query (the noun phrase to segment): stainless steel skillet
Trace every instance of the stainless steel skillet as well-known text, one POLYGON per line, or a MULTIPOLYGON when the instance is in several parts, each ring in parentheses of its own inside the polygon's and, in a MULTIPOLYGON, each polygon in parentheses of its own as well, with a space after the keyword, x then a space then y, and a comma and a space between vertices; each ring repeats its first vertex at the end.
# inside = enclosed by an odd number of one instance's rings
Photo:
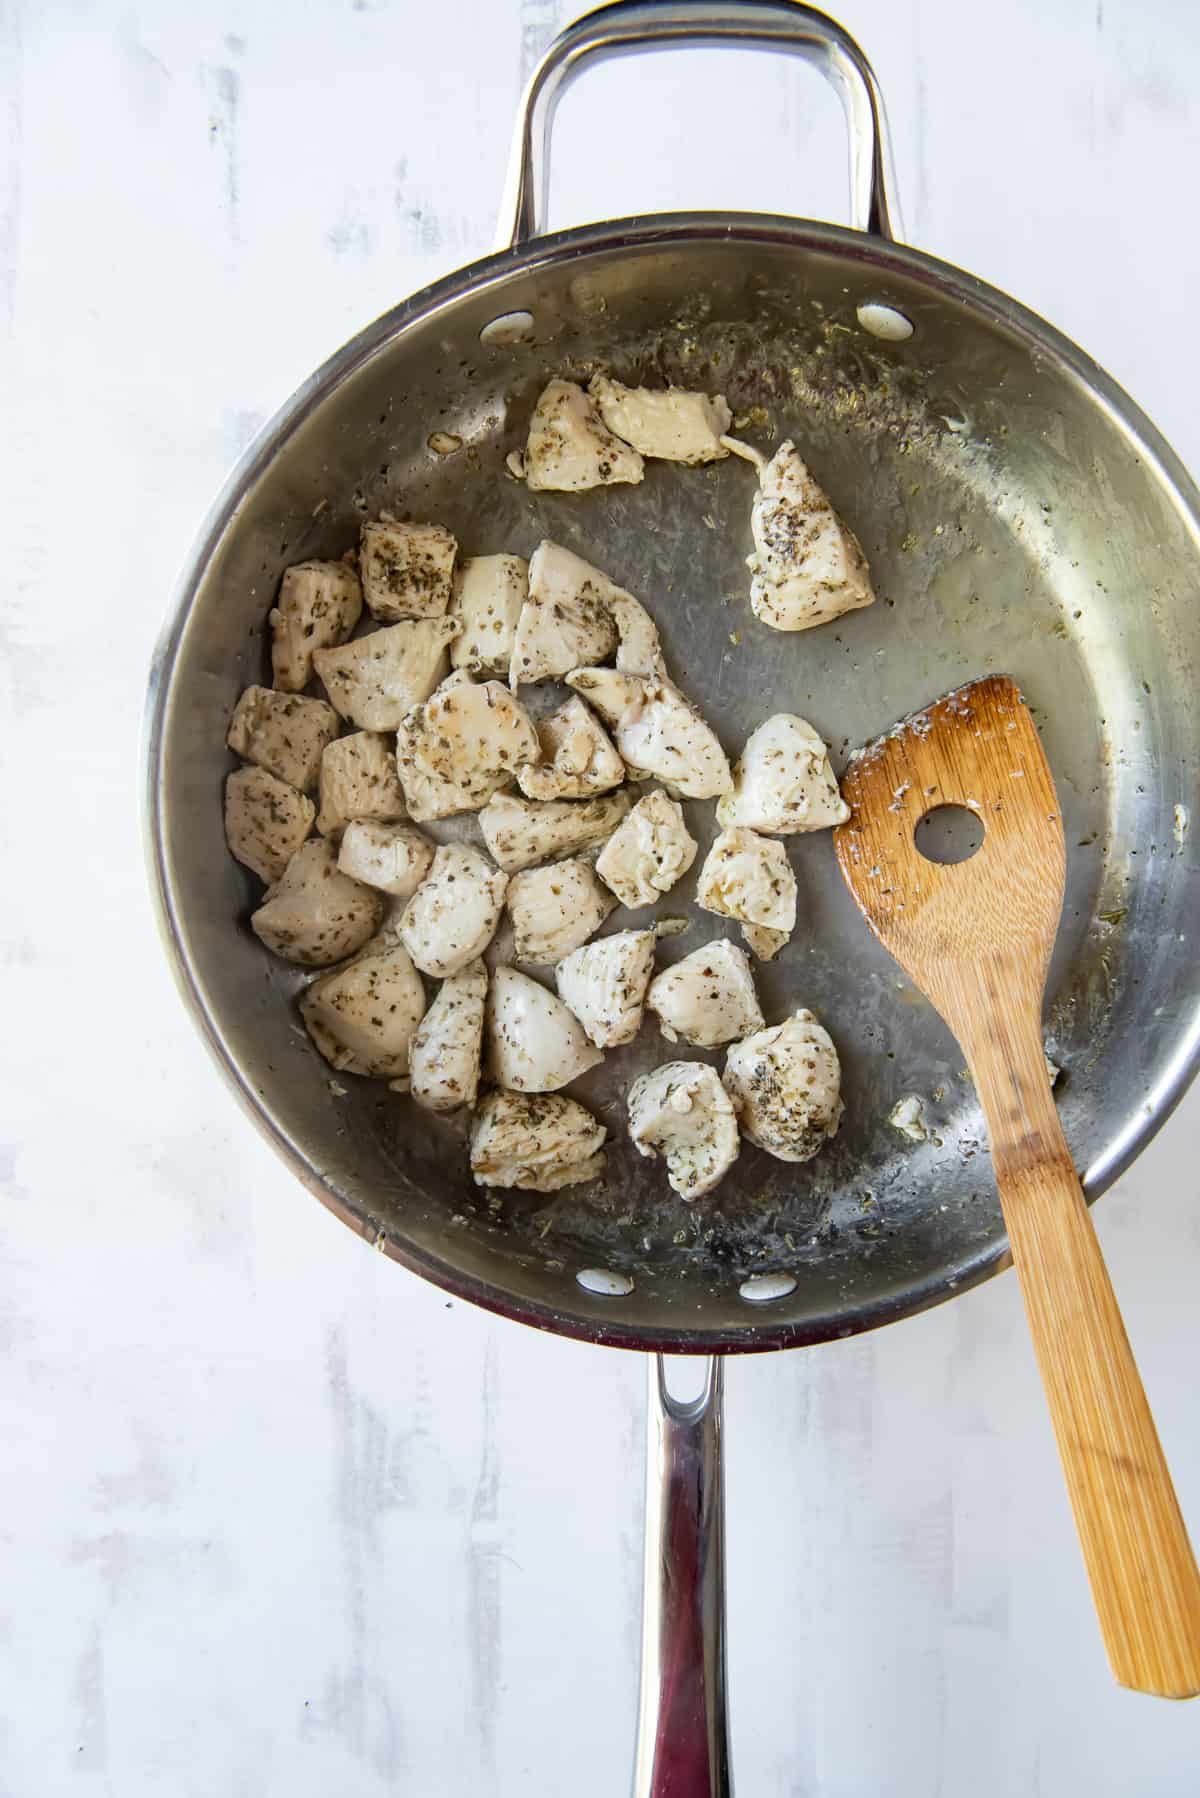
MULTIPOLYGON (((1200 641, 1200 497, 1166 444, 1102 370, 1041 320, 973 278, 893 241, 884 111, 868 64, 840 27, 787 0, 736 5, 617 5, 568 29, 551 49, 525 96, 501 251, 401 304, 335 355, 265 429, 214 506, 187 567, 153 674, 147 760, 150 855, 168 946, 189 1006, 240 1098, 310 1190, 384 1251, 451 1291, 536 1326, 626 1347, 707 1353, 798 1345, 874 1327, 959 1291, 1002 1266, 1006 1247, 971 1092, 947 1033, 863 931, 822 837, 793 846, 805 927, 760 982, 769 1016, 808 1003, 831 1027, 846 1067, 847 1124, 827 1155, 797 1170, 748 1151, 712 1203, 685 1213, 622 1141, 620 1090, 659 1054, 651 1034, 586 1094, 614 1127, 607 1185, 543 1205, 515 1196, 495 1211, 467 1178, 459 1126, 436 1126, 365 1082, 342 1095, 294 1028, 292 974, 266 959, 244 926, 251 894, 220 836, 225 722, 238 691, 263 673, 263 617, 285 564, 346 549, 365 514, 386 506, 446 521, 470 551, 530 548, 544 534, 577 548, 645 599, 661 624, 670 663, 732 750, 769 710, 800 710, 839 748, 865 739, 935 693, 992 668, 1012 673, 1035 705, 1067 817, 1070 880, 1047 1021, 1067 1135, 1092 1197, 1110 1183, 1163 1121, 1195 1070, 1200 974, 1186 944, 1197 857, 1187 825, 1194 806, 1200 725, 1192 699, 1200 641), (673 214, 538 236, 549 119, 561 84, 598 55, 688 41, 754 43, 806 56, 839 85, 851 132, 854 230, 749 214, 673 214), (783 639, 756 624, 745 601, 749 472, 726 463, 704 471, 654 466, 643 488, 583 496, 529 496, 503 469, 544 379, 601 363, 626 378, 720 387, 762 444, 793 434, 864 541, 882 602, 823 630, 783 639), (894 1101, 910 1092, 924 1097, 930 1138, 907 1145, 886 1122, 894 1101), (858 308, 875 302, 910 321, 912 336, 892 342, 863 329, 858 308), (451 456, 430 447, 436 432, 463 440, 451 456)), ((701 1404, 661 1412, 651 1453, 716 1462, 719 1362, 701 1404)), ((696 1575, 718 1582, 719 1483, 685 1475, 699 1528, 696 1575)), ((691 1643, 714 1679, 717 1607, 711 1590, 702 1614, 714 1628, 691 1643)), ((719 1791, 719 1708, 709 1703, 706 1765, 719 1791)), ((658 1739, 662 1714, 649 1679, 644 1741, 658 1739)), ((685 1626, 702 1615, 676 1581, 685 1626)), ((701 938, 697 926, 663 952, 684 953, 701 938)), ((691 828, 704 838, 710 807, 692 807, 691 828)))

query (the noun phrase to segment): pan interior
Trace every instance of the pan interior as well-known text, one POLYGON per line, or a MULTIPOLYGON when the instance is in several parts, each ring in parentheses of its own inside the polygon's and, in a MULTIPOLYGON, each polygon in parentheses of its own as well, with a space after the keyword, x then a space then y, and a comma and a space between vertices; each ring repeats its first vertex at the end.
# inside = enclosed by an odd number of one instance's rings
MULTIPOLYGON (((191 609, 165 665, 159 785, 164 879, 188 976, 202 994, 211 1030, 254 1102, 349 1221, 444 1282, 539 1323, 611 1340, 750 1347, 850 1332, 931 1301, 994 1267, 1005 1245, 978 1108, 954 1040, 869 934, 840 881, 828 832, 788 840, 801 900, 793 941, 755 976, 769 1022, 807 1005, 831 1031, 842 1058, 846 1115, 839 1137, 808 1165, 786 1165, 749 1146, 713 1196, 685 1207, 625 1136, 623 1092, 632 1075, 674 1057, 723 1058, 666 1043, 652 1024, 577 1089, 611 1130, 606 1180, 550 1198, 476 1190, 468 1172, 464 1120, 436 1121, 381 1085, 333 1075, 310 1047, 293 1011, 298 975, 260 950, 246 924, 257 887, 226 856, 220 824, 225 722, 242 686, 265 675, 263 622, 284 566, 308 556, 339 556, 380 508, 448 524, 467 553, 529 552, 546 535, 591 559, 646 602, 660 627, 670 669, 735 755, 750 730, 774 711, 798 711, 832 744, 834 759, 952 686, 993 670, 1012 674, 1032 705, 1057 780, 1069 846, 1068 894, 1048 995, 1046 1030, 1066 1133, 1094 1192, 1125 1159, 1190 1055, 1198 976, 1182 943, 1192 848, 1186 832, 1195 769, 1196 541, 1189 513, 1161 467, 1064 347, 968 279, 830 228, 741 221, 736 232, 698 224, 574 234, 471 286, 466 280, 363 334, 277 425, 194 569, 191 609), (781 636, 753 618, 746 594, 753 470, 736 459, 697 469, 648 463, 645 484, 580 495, 531 494, 504 472, 544 379, 601 366, 625 379, 723 390, 747 439, 768 450, 790 436, 864 544, 879 597, 876 605, 809 633, 781 636), (900 309, 915 327, 907 342, 879 341, 858 324, 857 307, 872 300, 900 309), (888 1114, 908 1094, 922 1099, 924 1141, 899 1136, 888 1114), (532 335, 481 329, 518 309, 532 315, 532 335), (769 1304, 748 1303, 743 1283, 765 1273, 777 1278, 769 1304), (576 1275, 606 1269, 621 1293, 587 1290, 576 1275)), ((654 912, 616 913, 607 929, 684 913, 691 927, 659 948, 664 963, 738 927, 693 909, 695 870, 654 912)), ((702 853, 713 836, 713 805, 684 806, 702 853)), ((474 839, 472 820, 432 829, 474 839)))

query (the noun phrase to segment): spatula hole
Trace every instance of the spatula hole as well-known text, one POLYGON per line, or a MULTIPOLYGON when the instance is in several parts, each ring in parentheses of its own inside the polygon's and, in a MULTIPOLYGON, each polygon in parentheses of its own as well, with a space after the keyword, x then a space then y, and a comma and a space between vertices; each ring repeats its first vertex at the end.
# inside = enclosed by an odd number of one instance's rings
POLYGON ((916 847, 924 858, 938 865, 954 865, 970 859, 980 848, 985 834, 982 820, 968 808, 953 804, 946 804, 934 808, 925 814, 917 824, 914 836, 916 847))

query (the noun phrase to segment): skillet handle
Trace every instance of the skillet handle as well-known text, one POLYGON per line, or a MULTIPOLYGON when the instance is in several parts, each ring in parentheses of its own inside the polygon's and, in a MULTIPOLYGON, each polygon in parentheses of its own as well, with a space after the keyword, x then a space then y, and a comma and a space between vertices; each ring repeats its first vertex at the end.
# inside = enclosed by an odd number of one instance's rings
POLYGON ((797 0, 618 0, 575 21, 555 38, 529 79, 521 104, 498 225, 496 249, 505 249, 537 236, 544 230, 551 126, 560 96, 587 64, 624 55, 687 46, 768 49, 810 61, 837 90, 845 113, 850 143, 851 221, 853 227, 891 241, 901 233, 884 102, 871 65, 853 38, 834 20, 797 0))
POLYGON ((706 1360, 704 1387, 696 1399, 685 1401, 671 1395, 662 1356, 649 1359, 646 1483, 646 1524, 639 1724, 632 1798, 731 1798, 725 1674, 724 1501, 722 1454, 723 1363, 719 1357, 706 1360))

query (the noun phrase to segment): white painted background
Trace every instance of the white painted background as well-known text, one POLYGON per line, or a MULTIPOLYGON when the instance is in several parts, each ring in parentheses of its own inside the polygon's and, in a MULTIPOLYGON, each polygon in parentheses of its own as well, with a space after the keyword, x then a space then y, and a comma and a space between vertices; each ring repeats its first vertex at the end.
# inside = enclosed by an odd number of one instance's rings
MULTIPOLYGON (((136 757, 145 670, 176 568, 214 489, 256 428, 327 351, 403 294, 486 249, 521 75, 571 7, 552 0, 313 0, 287 9, 259 0, 7 0, 2 17, 0 713, 3 732, 0 1039, 0 1279, 0 1796, 146 1798, 489 1798, 490 1794, 620 1798, 629 1778, 637 1647, 643 1365, 501 1324, 444 1298, 369 1251, 290 1182, 220 1088, 167 982, 143 890, 136 816, 136 757)), ((882 1336, 729 1369, 732 1741, 741 1798, 1190 1798, 1200 1787, 1200 1706, 1169 1707, 1113 1690, 1103 1664, 1011 1276, 882 1336)), ((873 56, 890 104, 909 238, 1015 292, 1085 344, 1134 392, 1193 466, 1200 466, 1195 183, 1200 154, 1200 18, 1184 0, 847 0, 841 15, 873 56)), ((555 189, 558 222, 677 203, 841 213, 838 111, 811 76, 756 59, 684 56, 599 74, 563 108, 555 189)), ((1097 1217, 1187 1511, 1200 1528, 1197 1094, 1097 1217)))

